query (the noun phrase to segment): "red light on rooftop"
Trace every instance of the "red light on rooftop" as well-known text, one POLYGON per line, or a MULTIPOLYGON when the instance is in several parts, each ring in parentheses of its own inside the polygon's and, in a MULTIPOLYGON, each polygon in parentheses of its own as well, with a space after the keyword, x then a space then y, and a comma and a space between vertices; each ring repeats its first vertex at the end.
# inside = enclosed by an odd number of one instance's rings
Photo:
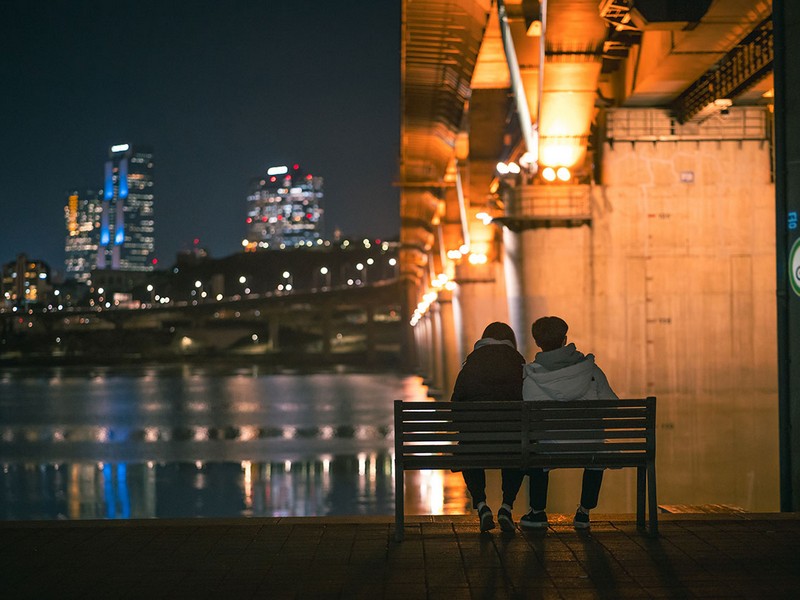
POLYGON ((299 164, 294 164, 293 167, 294 170, 298 170, 299 168, 299 164))
POLYGON ((309 173, 306 177, 307 180, 310 180, 314 177, 310 174, 309 173))
POLYGON ((193 243, 195 244, 193 245, 198 245, 200 240, 198 239, 200 238, 194 238, 193 243))
POLYGON ((246 219, 246 223, 250 224, 251 222, 252 224, 252 219, 253 218, 249 217, 246 219))
POLYGON ((277 178, 274 176, 273 175, 270 179, 270 182, 276 182, 277 178))
POLYGON ((153 260, 152 258, 152 263, 153 265, 157 265, 158 263, 158 259, 154 258, 153 260))

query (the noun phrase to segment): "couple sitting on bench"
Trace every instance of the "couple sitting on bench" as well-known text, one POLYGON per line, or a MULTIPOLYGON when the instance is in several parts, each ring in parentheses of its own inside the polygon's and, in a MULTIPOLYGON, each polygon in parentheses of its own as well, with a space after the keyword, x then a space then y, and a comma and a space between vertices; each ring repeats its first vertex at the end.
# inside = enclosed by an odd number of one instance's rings
MULTIPOLYGON (((533 324, 531 330, 534 341, 541 351, 537 353, 533 362, 525 364, 525 359, 517 350, 514 332, 507 324, 500 322, 490 323, 466 359, 455 383, 451 401, 456 402, 475 401, 617 399, 602 370, 596 365, 592 354, 584 355, 572 343, 567 344, 568 324, 560 317, 551 316, 538 319, 533 324)), ((527 529, 548 528, 548 522, 545 510, 549 475, 547 468, 524 469, 502 469, 502 483, 503 503, 496 515, 502 531, 515 531, 512 515, 513 504, 525 476, 529 476, 530 511, 520 519, 520 527, 527 529)), ((579 530, 590 527, 589 511, 596 507, 603 476, 603 469, 584 469, 581 499, 572 524, 579 530)), ((465 469, 462 473, 475 508, 478 512, 481 532, 495 528, 493 512, 486 504, 484 469, 465 469)))

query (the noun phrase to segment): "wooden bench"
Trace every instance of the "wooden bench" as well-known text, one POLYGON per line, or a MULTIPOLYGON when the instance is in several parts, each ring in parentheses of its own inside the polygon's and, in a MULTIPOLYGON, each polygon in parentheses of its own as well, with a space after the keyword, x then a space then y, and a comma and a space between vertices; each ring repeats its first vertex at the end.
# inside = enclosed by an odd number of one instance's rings
POLYGON ((408 402, 397 400, 394 407, 395 455, 395 539, 401 542, 404 536, 404 472, 410 470, 439 469, 559 468, 611 467, 637 467, 637 527, 645 528, 646 491, 649 502, 649 530, 654 536, 658 531, 655 459, 656 397, 642 399, 554 401, 462 402, 408 402))

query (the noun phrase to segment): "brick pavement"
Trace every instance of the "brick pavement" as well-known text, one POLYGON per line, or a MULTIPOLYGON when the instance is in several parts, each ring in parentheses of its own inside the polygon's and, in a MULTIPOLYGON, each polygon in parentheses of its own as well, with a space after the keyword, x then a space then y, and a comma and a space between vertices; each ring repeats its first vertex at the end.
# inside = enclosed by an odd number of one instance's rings
POLYGON ((479 533, 475 516, 407 517, 405 542, 394 543, 391 517, 307 518, 262 518, 227 520, 0 522, 0 598, 343 598, 461 599, 472 598, 800 598, 800 514, 663 515, 658 539, 636 531, 632 516, 594 516, 590 532, 576 532, 571 526, 571 517, 551 515, 551 527, 543 532, 479 533))

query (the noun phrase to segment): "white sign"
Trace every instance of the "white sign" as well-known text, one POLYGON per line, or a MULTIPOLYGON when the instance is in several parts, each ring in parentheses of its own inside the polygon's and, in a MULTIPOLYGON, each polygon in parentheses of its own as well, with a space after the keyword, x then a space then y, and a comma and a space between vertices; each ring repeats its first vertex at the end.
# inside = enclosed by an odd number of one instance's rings
POLYGON ((789 254, 789 260, 788 262, 790 271, 789 276, 792 289, 797 296, 800 296, 800 237, 794 243, 789 254))

